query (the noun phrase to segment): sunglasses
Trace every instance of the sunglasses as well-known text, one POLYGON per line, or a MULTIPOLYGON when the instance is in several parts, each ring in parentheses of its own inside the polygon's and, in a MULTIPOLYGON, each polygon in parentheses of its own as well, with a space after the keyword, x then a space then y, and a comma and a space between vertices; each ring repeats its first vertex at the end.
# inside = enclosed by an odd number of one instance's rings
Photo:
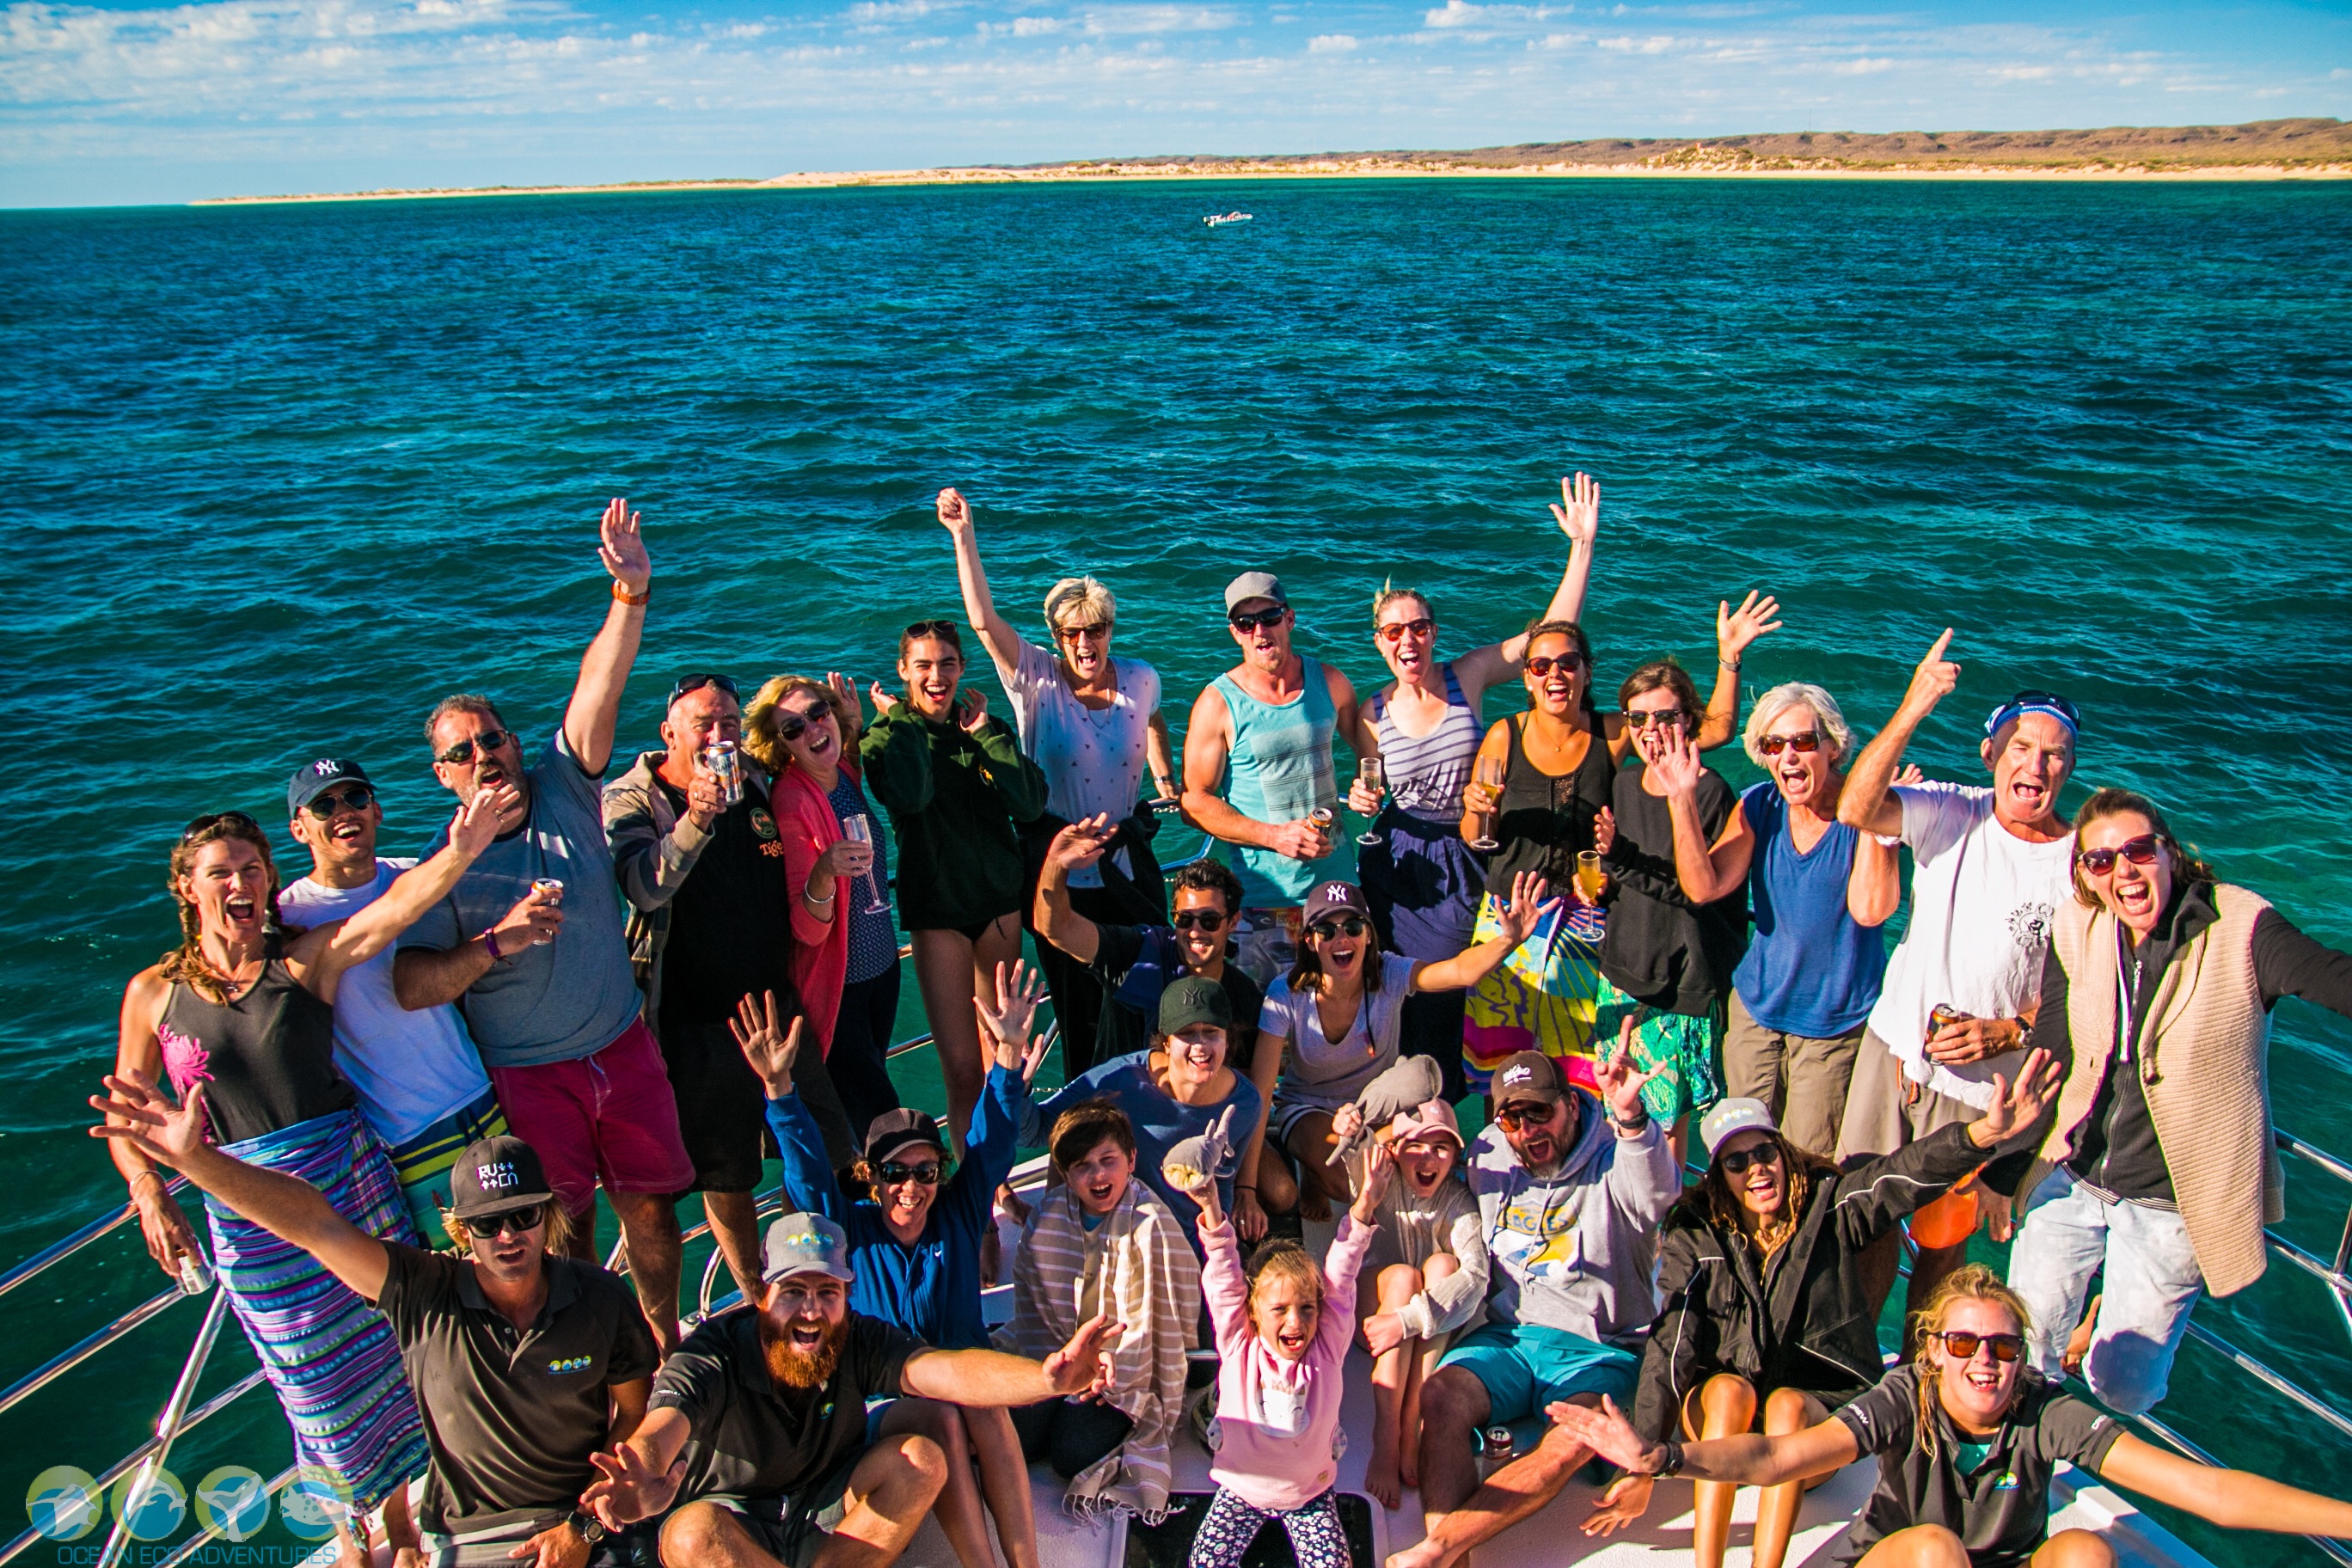
POLYGON ((1526 1127, 1548 1125, 1558 1110, 1558 1105, 1533 1105, 1523 1102, 1516 1105, 1498 1109, 1494 1114, 1493 1121, 1507 1131, 1517 1131, 1526 1127))
POLYGON ((1584 666, 1583 655, 1576 653, 1566 653, 1559 656, 1539 656, 1528 658, 1525 662, 1526 674, 1540 679, 1549 675, 1556 666, 1563 674, 1572 674, 1584 666))
POLYGON ((242 811, 226 811, 201 816, 189 822, 183 831, 181 838, 184 843, 191 840, 213 827, 225 824, 248 829, 258 835, 261 830, 256 819, 242 811))
POLYGON ((1055 637, 1062 642, 1076 642, 1081 640, 1108 639, 1111 634, 1111 626, 1108 622, 1080 626, 1056 627, 1055 637))
POLYGON ((931 619, 913 623, 906 627, 903 634, 906 638, 916 640, 942 638, 951 641, 958 640, 960 635, 952 623, 942 619, 931 619))
POLYGON ((829 705, 820 704, 803 710, 795 710, 780 707, 776 710, 775 731, 780 740, 788 743, 797 742, 812 727, 833 715, 829 705))
POLYGON ((437 761, 446 764, 463 766, 475 762, 478 748, 483 754, 503 749, 514 737, 512 732, 500 729, 492 729, 472 738, 456 742, 438 756, 437 761))
POLYGON ((525 1234, 543 1224, 544 1205, 533 1205, 476 1217, 463 1222, 469 1233, 479 1237, 494 1237, 511 1232, 519 1235, 525 1234))
POLYGON ((1235 612, 1228 615, 1229 623, 1236 631, 1246 632, 1280 626, 1290 613, 1286 606, 1253 613, 1235 612))
POLYGON ((672 688, 665 704, 665 708, 674 704, 686 695, 707 687, 712 687, 731 696, 738 695, 737 686, 729 678, 718 674, 688 675, 680 679, 672 688))
POLYGON ((2105 876, 2113 870, 2119 857, 2136 865, 2145 866, 2155 862, 2161 846, 2158 836, 2150 834, 2134 837, 2116 847, 2078 851, 2077 861, 2084 870, 2095 876, 2105 876))
POLYGON ((1768 1142, 1749 1149, 1721 1155, 1715 1163, 1728 1175, 1737 1177, 1743 1174, 1752 1167, 1759 1164, 1779 1165, 1782 1159, 1778 1146, 1768 1142))
POLYGON ((1687 716, 1685 710, 1678 707, 1663 710, 1643 711, 1628 710, 1623 714, 1628 726, 1637 731, 1654 727, 1677 727, 1684 723, 1687 716))
POLYGON ((1307 928, 1309 934, 1319 940, 1327 941, 1342 936, 1352 938, 1361 936, 1367 929, 1367 923, 1363 918, 1352 915, 1341 918, 1317 921, 1307 928))
POLYGON ((1822 739, 1816 731, 1806 731, 1786 736, 1772 735, 1759 738, 1757 743, 1757 752, 1766 758, 1778 757, 1785 749, 1801 753, 1811 753, 1819 750, 1822 739))
POLYGON ((355 785, 346 791, 326 791, 307 804, 305 808, 320 821, 330 820, 339 810, 363 812, 373 802, 373 791, 364 785, 355 785))
POLYGON ((1990 1347, 1997 1363, 2015 1363, 2023 1352, 2024 1342, 2022 1334, 2013 1333, 1981 1334, 1966 1331, 1945 1331, 1935 1335, 1942 1343, 1948 1354, 1963 1361, 1973 1360, 1980 1345, 1990 1347))
POLYGON ((1171 916, 1171 925, 1178 930, 1210 931, 1222 928, 1228 918, 1223 912, 1201 910, 1197 911, 1181 911, 1171 916))
POLYGON ((893 1161, 884 1163, 875 1169, 878 1184, 887 1185, 913 1182, 925 1185, 935 1185, 941 1180, 942 1167, 937 1163, 928 1163, 919 1165, 910 1165, 893 1161))
POLYGON ((1381 640, 1391 643, 1398 642, 1408 634, 1416 637, 1428 637, 1433 630, 1433 620, 1428 617, 1420 617, 1408 620, 1384 624, 1376 628, 1376 634, 1381 640))

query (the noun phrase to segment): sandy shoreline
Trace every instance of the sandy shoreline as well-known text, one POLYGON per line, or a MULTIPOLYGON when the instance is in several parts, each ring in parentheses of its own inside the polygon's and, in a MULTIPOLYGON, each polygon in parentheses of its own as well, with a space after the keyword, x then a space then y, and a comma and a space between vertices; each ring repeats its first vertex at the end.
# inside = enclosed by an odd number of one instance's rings
POLYGON ((1683 178, 2151 182, 2322 180, 2352 178, 2352 163, 2165 165, 2106 162, 2067 164, 1954 163, 1859 166, 1830 161, 1750 160, 1710 157, 1696 148, 1694 153, 1620 164, 1558 163, 1497 166, 1426 160, 1336 159, 1198 161, 1181 163, 1087 163, 1022 168, 975 167, 793 174, 766 179, 691 180, 596 184, 405 189, 205 198, 190 205, 252 205, 539 195, 986 184, 1148 183, 1348 178, 1683 178))

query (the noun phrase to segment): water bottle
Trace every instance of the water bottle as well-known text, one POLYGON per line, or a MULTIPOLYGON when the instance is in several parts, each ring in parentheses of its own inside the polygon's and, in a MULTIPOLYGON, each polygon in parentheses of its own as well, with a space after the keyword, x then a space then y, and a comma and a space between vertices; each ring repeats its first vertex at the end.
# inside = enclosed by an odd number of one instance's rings
POLYGON ((1481 1435, 1480 1471, 1482 1479, 1491 1478, 1494 1473, 1513 1461, 1517 1456, 1515 1439, 1510 1427, 1505 1425, 1496 1425, 1484 1429, 1481 1435))
POLYGON ((184 1294, 192 1297, 201 1297, 211 1289, 214 1281, 213 1273, 200 1254, 193 1251, 180 1254, 178 1265, 179 1282, 184 1294))

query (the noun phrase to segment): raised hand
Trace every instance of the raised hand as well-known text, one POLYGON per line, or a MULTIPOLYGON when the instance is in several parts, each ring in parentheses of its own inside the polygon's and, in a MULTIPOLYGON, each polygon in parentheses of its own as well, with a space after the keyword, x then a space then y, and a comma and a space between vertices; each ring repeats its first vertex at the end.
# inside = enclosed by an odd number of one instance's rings
POLYGON ((1359 1225, 1368 1226, 1373 1223, 1380 1204, 1395 1176, 1397 1168, 1393 1150, 1389 1143, 1375 1138, 1367 1147, 1362 1183, 1351 1206, 1351 1214, 1359 1225))
POLYGON ((687 815, 700 830, 709 831, 726 808, 725 791, 717 774, 703 765, 698 756, 694 763, 687 791, 688 805, 687 815))
POLYGON ((1640 1436, 1609 1395, 1603 1394, 1600 1409, 1565 1401, 1547 1405, 1546 1416, 1580 1443, 1624 1470, 1651 1475, 1663 1460, 1657 1447, 1640 1436))
POLYGON ((973 528, 973 516, 969 503, 957 489, 948 488, 940 491, 936 500, 938 520, 952 533, 966 531, 973 528))
POLYGON ((1622 1018, 1616 1050, 1605 1060, 1596 1060, 1593 1070, 1595 1084, 1618 1122, 1636 1122, 1647 1115, 1639 1091, 1663 1069, 1638 1070, 1634 1065, 1633 1045, 1636 1030, 1635 1019, 1629 1014, 1622 1018))
POLYGON ((101 1080, 108 1096, 90 1096, 87 1103, 108 1117, 107 1122, 90 1129, 91 1136, 122 1140, 152 1162, 177 1169, 205 1145, 203 1083, 192 1085, 185 1100, 177 1105, 143 1074, 134 1069, 122 1075, 106 1074, 101 1080))
POLYGON ((2056 1096, 2063 1075, 2049 1050, 2037 1048, 2020 1065, 2014 1085, 1998 1072, 1992 1079, 1992 1100, 1971 1129, 1971 1139, 1981 1147, 1991 1147, 2031 1128, 2056 1096))
MULTIPOLYGON (((851 716, 853 730, 862 714, 858 696, 853 680, 840 671, 829 671, 825 681, 828 689, 851 716)), ((845 742, 853 740, 855 736, 844 736, 845 742)))
POLYGON ((1108 849, 1112 832, 1107 814, 1099 815, 1072 823, 1056 833, 1046 851, 1046 863, 1066 871, 1096 863, 1108 849))
POLYGON ((664 1473, 652 1470, 633 1445, 624 1442, 613 1452, 595 1451, 589 1457, 599 1475, 582 1493, 580 1502, 609 1530, 620 1530, 667 1510, 679 1489, 685 1470, 684 1454, 664 1473))
POLYGON ((1925 770, 1916 763, 1907 763, 1892 777, 1890 786, 1916 786, 1926 782, 1925 770))
POLYGON ((1107 1313, 1100 1313, 1082 1325, 1064 1347, 1047 1355, 1042 1363, 1049 1386, 1063 1396, 1097 1392, 1108 1385, 1111 1369, 1103 1352, 1116 1348, 1125 1329, 1107 1313))
POLYGON ((1041 973, 1017 959, 1009 971, 1001 961, 995 965, 994 988, 998 1000, 994 1008, 976 994, 975 1006, 981 1027, 998 1046, 999 1064, 1011 1068, 1018 1063, 1020 1047, 1027 1043, 1035 1011, 1047 994, 1041 973))
POLYGON ((1562 906, 1562 900, 1549 898, 1549 883, 1539 874, 1523 871, 1515 875, 1509 901, 1497 910, 1496 920, 1499 938, 1507 939, 1514 949, 1525 942, 1543 918, 1562 906))
POLYGON ((736 1017, 727 1021, 729 1030, 751 1069, 761 1079, 769 1099, 781 1099, 793 1092, 792 1070, 803 1043, 804 1017, 795 1015, 787 1029, 780 1027, 774 992, 766 991, 759 1004, 748 994, 740 999, 736 1017))
POLYGON ((878 680, 869 684, 868 697, 877 717, 888 714, 898 706, 898 699, 885 689, 878 680))
POLYGON ((651 565, 640 530, 640 514, 629 510, 625 498, 612 498, 600 522, 599 558, 610 576, 634 595, 644 594, 650 579, 651 565))
POLYGON ((1604 805, 1596 811, 1594 821, 1594 849, 1605 857, 1612 850, 1617 830, 1612 808, 1604 805))
POLYGON ((1960 665, 1944 658, 1955 634, 1948 626, 1915 670, 1903 702, 1903 707, 1922 717, 1957 688, 1961 670, 1960 665))
POLYGON ((965 687, 961 693, 961 710, 957 718, 957 722, 966 732, 976 732, 986 720, 986 698, 984 693, 974 688, 965 687))
POLYGON ((1598 483, 1582 471, 1561 480, 1562 502, 1552 504, 1550 510, 1559 528, 1574 545, 1590 545, 1596 536, 1601 491, 1598 483))
POLYGON ((1717 625, 1718 656, 1727 663, 1736 662, 1744 649, 1760 637, 1778 628, 1783 624, 1774 617, 1780 613, 1777 598, 1750 590, 1738 611, 1733 611, 1727 601, 1719 601, 1717 625))
POLYGON ((479 790, 468 800, 460 805, 453 816, 448 830, 450 846, 470 864, 493 843, 499 830, 499 811, 497 793, 488 788, 479 790))
POLYGON ((1596 1501, 1591 1514, 1580 1528, 1589 1537, 1604 1537, 1636 1521, 1645 1511, 1655 1486, 1654 1478, 1627 1473, 1617 1478, 1596 1501))
POLYGON ((1671 731, 1664 737, 1662 752, 1646 765, 1668 797, 1688 797, 1694 794, 1703 773, 1701 755, 1693 740, 1686 734, 1671 731))

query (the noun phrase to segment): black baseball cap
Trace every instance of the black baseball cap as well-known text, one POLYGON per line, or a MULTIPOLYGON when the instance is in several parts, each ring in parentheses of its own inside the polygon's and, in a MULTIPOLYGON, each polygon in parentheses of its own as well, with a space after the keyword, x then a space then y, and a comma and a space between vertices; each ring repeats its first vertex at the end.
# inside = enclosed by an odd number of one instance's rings
POLYGON ((1168 984, 1162 993, 1156 1018, 1160 1034, 1171 1037, 1192 1026, 1208 1025, 1222 1028, 1231 1027, 1232 1005, 1221 983, 1199 975, 1185 975, 1168 984))
POLYGON ((919 1110, 901 1108, 881 1113, 868 1122, 862 1156, 870 1163, 879 1163, 883 1156, 910 1142, 925 1142, 937 1149, 943 1158, 948 1154, 948 1144, 936 1119, 919 1110))
POLYGON ((548 1201, 552 1195, 540 1157, 524 1140, 506 1133, 479 1141, 462 1151, 451 1171, 451 1211, 462 1220, 507 1212, 548 1201))
POLYGON ((1549 1106, 1558 1104, 1568 1097, 1569 1089, 1556 1060, 1544 1053, 1530 1050, 1515 1053, 1499 1064, 1490 1078, 1490 1090, 1496 1110, 1500 1110, 1516 1101, 1535 1100, 1549 1106))
POLYGON ((1308 895, 1302 912, 1302 926, 1310 927, 1333 914, 1353 914, 1370 921, 1371 914, 1366 897, 1357 885, 1336 879, 1318 884, 1308 895))
POLYGON ((321 793, 345 780, 356 782, 373 791, 373 783, 360 764, 346 758, 322 757, 296 770, 289 780, 288 795, 289 815, 297 814, 321 793))

